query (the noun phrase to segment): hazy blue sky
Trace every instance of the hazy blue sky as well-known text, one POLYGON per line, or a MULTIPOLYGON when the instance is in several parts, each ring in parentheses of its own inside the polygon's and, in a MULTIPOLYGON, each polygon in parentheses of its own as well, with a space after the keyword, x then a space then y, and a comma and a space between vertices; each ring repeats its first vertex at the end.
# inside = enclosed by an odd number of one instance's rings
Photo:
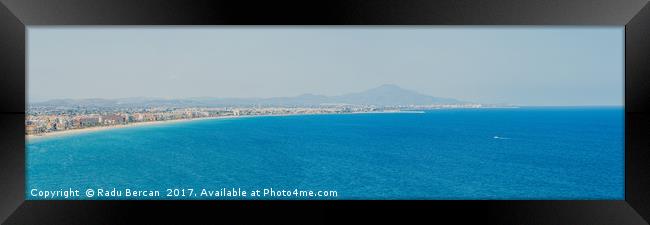
POLYGON ((461 26, 297 27, 286 26, 272 27, 231 27, 217 26, 195 27, 83 27, 28 27, 28 100, 36 102, 55 98, 190 97, 264 97, 293 96, 307 93, 329 95, 336 95, 361 91, 385 84, 393 84, 429 95, 485 103, 507 103, 525 105, 623 105, 624 57, 624 27, 557 27, 461 26))

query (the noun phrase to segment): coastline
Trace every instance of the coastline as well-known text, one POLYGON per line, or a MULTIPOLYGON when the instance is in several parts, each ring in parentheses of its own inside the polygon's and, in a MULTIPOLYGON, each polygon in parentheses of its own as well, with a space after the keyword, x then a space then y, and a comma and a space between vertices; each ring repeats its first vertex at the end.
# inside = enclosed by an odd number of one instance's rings
POLYGON ((373 112, 361 112, 339 113, 324 113, 286 114, 253 115, 233 116, 209 117, 182 119, 171 120, 153 121, 124 124, 106 126, 92 127, 79 129, 75 129, 51 132, 36 134, 38 135, 25 135, 26 141, 32 140, 36 140, 49 137, 64 136, 66 135, 79 134, 90 132, 102 131, 116 129, 132 127, 152 125, 194 121, 201 120, 229 119, 236 118, 268 117, 275 116, 290 116, 313 115, 334 115, 357 114, 364 114, 387 113, 423 113, 420 111, 377 111, 373 112))
POLYGON ((169 120, 153 121, 124 124, 106 126, 92 127, 87 128, 66 130, 53 132, 42 133, 35 135, 25 135, 26 140, 35 140, 48 137, 62 136, 74 134, 79 134, 88 132, 92 132, 124 128, 142 126, 173 123, 180 122, 184 122, 200 120, 217 119, 240 118, 244 116, 223 116, 221 117, 209 117, 195 118, 183 119, 169 120))

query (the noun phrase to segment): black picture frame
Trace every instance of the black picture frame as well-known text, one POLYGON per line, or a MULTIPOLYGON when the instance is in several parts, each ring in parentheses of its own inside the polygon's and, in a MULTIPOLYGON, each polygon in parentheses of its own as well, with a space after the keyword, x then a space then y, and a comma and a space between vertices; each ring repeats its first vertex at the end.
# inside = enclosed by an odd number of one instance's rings
POLYGON ((217 0, 213 1, 99 0, 0 0, 0 127, 2 131, 0 137, 0 221, 4 224, 100 224, 155 223, 148 220, 185 224, 190 220, 204 219, 216 221, 226 219, 240 220, 240 224, 252 220, 291 220, 307 217, 306 223, 326 221, 338 221, 345 216, 367 219, 423 219, 431 222, 449 219, 459 222, 469 220, 502 224, 646 224, 650 219, 650 128, 649 100, 650 86, 650 7, 645 0, 610 1, 606 0, 437 0, 404 0, 398 1, 380 0, 239 1, 217 0), (625 199, 617 201, 546 201, 525 200, 491 201, 59 201, 25 201, 25 170, 24 131, 26 75, 26 27, 31 25, 567 25, 590 26, 606 25, 625 26, 625 199))

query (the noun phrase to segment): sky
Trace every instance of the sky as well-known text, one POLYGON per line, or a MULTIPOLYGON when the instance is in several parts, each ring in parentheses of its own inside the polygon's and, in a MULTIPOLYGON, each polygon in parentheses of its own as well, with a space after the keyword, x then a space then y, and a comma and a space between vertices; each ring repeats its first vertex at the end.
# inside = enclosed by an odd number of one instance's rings
POLYGON ((27 36, 27 94, 29 103, 56 99, 150 97, 176 98, 197 97, 286 97, 306 94, 337 95, 358 92, 385 84, 393 84, 428 95, 481 103, 503 103, 521 105, 557 106, 576 105, 624 105, 624 27, 522 26, 320 26, 313 27, 295 26, 194 26, 190 27, 158 26, 153 27, 123 26, 96 27, 90 26, 29 26, 27 36))

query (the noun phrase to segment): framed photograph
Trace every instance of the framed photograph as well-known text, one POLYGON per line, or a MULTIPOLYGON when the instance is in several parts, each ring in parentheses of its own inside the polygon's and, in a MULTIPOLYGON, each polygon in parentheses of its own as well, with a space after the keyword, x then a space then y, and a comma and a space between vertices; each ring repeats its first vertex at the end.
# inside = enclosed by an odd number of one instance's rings
POLYGON ((503 224, 646 224, 650 216, 650 119, 649 114, 650 66, 650 8, 645 1, 414 1, 111 1, 107 0, 73 1, 2 0, 0 6, 0 123, 3 129, 0 144, 0 220, 5 224, 47 224, 212 223, 226 219, 241 223, 264 222, 328 223, 352 216, 366 220, 410 219, 433 222, 440 220, 503 224))

